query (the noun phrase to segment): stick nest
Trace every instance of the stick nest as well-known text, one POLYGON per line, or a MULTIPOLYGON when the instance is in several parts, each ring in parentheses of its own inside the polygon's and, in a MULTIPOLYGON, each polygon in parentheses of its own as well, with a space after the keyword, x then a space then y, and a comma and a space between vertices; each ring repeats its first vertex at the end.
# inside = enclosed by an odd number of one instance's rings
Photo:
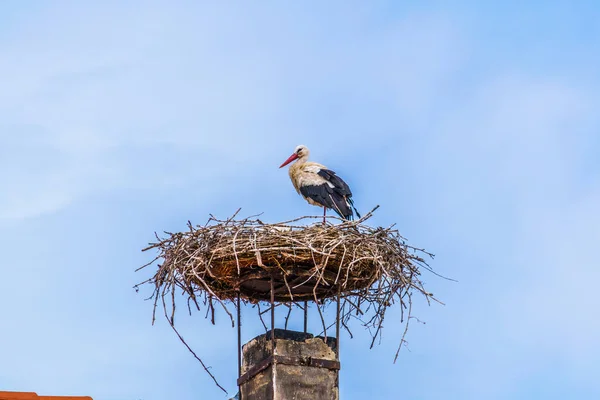
MULTIPOLYGON (((230 219, 220 220, 212 216, 204 226, 193 226, 189 221, 186 232, 167 233, 143 251, 158 250, 156 258, 139 269, 156 264, 157 269, 152 277, 136 286, 146 283, 153 285, 154 313, 161 302, 165 315, 174 329, 175 293, 180 291, 187 299, 188 310, 206 308, 206 315, 215 324, 215 306, 221 306, 234 324, 234 318, 229 308, 239 296, 242 302, 252 304, 258 308, 258 315, 266 328, 262 316, 261 303, 270 302, 273 293, 273 307, 280 305, 288 308, 285 325, 294 306, 303 307, 301 301, 314 301, 317 306, 325 335, 333 324, 325 320, 324 308, 328 302, 340 297, 342 303, 340 316, 343 327, 351 334, 348 323, 351 318, 359 321, 370 330, 372 338, 371 347, 380 334, 387 308, 399 302, 403 321, 408 325, 412 293, 420 293, 429 301, 434 296, 425 290, 420 277, 422 268, 431 271, 424 258, 434 256, 424 250, 407 245, 405 240, 393 226, 373 228, 364 223, 372 216, 374 210, 357 221, 342 221, 335 217, 328 217, 328 223, 314 222, 317 217, 304 217, 276 224, 268 224, 255 217, 235 219, 237 212, 230 219)), ((400 345, 404 342, 406 326, 400 345)))

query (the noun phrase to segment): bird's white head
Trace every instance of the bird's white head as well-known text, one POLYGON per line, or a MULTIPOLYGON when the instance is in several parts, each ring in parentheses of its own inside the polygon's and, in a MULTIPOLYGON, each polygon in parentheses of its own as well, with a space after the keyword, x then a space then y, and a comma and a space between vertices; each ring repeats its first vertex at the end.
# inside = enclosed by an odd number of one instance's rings
POLYGON ((303 145, 300 145, 295 148, 294 153, 278 168, 281 168, 298 159, 307 159, 309 155, 309 151, 307 147, 303 145))

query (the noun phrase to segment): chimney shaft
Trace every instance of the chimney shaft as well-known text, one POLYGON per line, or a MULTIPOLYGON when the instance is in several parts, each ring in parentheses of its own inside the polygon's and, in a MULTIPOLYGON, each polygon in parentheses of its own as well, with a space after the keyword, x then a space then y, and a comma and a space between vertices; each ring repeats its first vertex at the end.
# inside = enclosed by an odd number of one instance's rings
POLYGON ((275 341, 271 342, 271 332, 256 337, 243 346, 242 375, 238 380, 242 400, 289 400, 293 399, 328 400, 339 400, 338 373, 340 366, 335 353, 336 339, 327 337, 327 344, 323 338, 299 332, 275 329, 275 341))

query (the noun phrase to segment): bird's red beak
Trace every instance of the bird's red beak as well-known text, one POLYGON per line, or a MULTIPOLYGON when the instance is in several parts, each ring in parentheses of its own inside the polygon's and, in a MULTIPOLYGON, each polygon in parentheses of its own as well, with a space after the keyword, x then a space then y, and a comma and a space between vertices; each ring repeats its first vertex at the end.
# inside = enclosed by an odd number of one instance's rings
POLYGON ((279 168, 281 168, 285 166, 291 162, 297 159, 298 159, 298 155, 295 153, 291 155, 279 168))

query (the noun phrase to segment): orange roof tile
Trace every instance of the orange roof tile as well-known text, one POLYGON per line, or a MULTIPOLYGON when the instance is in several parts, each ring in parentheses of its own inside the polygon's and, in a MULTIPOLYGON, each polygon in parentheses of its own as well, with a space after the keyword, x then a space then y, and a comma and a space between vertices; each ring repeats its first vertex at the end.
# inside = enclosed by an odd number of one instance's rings
POLYGON ((0 400, 94 400, 88 396, 39 396, 34 392, 16 392, 0 391, 0 400))

